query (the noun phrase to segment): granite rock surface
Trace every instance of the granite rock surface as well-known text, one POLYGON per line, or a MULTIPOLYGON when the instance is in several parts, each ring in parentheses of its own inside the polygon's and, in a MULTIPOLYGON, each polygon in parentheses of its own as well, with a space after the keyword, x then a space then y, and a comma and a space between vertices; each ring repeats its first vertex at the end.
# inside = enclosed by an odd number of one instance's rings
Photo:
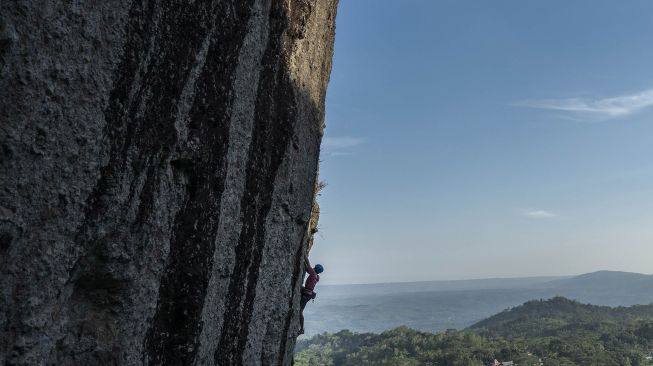
POLYGON ((0 2, 0 365, 289 365, 298 328, 299 290, 303 275, 303 256, 312 231, 309 227, 324 119, 324 102, 332 58, 337 0, 194 0, 141 0, 69 1, 24 0, 0 2))

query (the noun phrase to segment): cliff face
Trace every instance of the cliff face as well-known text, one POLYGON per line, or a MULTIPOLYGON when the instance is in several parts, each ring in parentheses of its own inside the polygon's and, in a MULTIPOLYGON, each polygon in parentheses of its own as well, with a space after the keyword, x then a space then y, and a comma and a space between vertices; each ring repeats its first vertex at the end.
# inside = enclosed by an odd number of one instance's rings
POLYGON ((68 364, 173 365, 290 364, 298 325, 299 289, 303 271, 302 256, 308 241, 311 210, 324 117, 324 98, 330 70, 337 0, 217 0, 197 1, 109 0, 98 2, 2 1, 0 19, 0 364, 68 364))

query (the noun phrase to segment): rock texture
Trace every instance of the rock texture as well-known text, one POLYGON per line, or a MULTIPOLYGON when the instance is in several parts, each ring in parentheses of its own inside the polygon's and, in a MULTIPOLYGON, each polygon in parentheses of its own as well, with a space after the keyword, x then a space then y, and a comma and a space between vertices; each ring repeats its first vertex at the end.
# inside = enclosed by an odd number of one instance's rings
POLYGON ((0 365, 290 365, 298 324, 299 292, 303 271, 302 256, 311 237, 309 226, 323 125, 325 92, 330 71, 337 0, 158 0, 53 1, 26 0, 0 2, 0 365))

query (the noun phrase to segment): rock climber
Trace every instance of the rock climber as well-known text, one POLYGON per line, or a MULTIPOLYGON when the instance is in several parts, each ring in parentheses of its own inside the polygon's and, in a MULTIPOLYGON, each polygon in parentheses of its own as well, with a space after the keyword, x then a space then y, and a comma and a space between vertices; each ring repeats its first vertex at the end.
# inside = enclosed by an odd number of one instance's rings
POLYGON ((325 270, 321 264, 316 264, 314 268, 311 265, 307 255, 304 256, 305 264, 305 268, 308 275, 305 281, 304 285, 301 289, 301 311, 300 320, 301 328, 299 334, 304 334, 304 320, 303 311, 306 305, 310 300, 315 299, 317 294, 314 290, 319 280, 319 274, 325 270))

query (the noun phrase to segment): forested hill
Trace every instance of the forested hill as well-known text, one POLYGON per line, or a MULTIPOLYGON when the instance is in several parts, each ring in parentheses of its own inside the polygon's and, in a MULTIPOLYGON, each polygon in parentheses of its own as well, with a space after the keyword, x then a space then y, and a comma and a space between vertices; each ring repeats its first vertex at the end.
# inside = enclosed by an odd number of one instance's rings
POLYGON ((613 307, 584 304, 562 297, 557 297, 547 300, 533 300, 511 309, 507 310, 474 324, 469 328, 483 335, 495 335, 506 337, 556 336, 574 330, 597 331, 608 328, 620 328, 630 324, 653 319, 653 305, 637 305, 629 307, 613 307))
POLYGON ((488 365, 495 359, 502 361, 512 361, 517 365, 631 365, 653 365, 649 358, 653 349, 653 305, 614 308, 603 306, 586 305, 560 297, 551 299, 531 301, 482 321, 464 331, 450 331, 436 334, 416 331, 405 327, 398 328, 378 334, 369 333, 357 334, 345 330, 334 334, 323 334, 299 343, 296 350, 295 365, 424 365, 473 366, 488 365))

